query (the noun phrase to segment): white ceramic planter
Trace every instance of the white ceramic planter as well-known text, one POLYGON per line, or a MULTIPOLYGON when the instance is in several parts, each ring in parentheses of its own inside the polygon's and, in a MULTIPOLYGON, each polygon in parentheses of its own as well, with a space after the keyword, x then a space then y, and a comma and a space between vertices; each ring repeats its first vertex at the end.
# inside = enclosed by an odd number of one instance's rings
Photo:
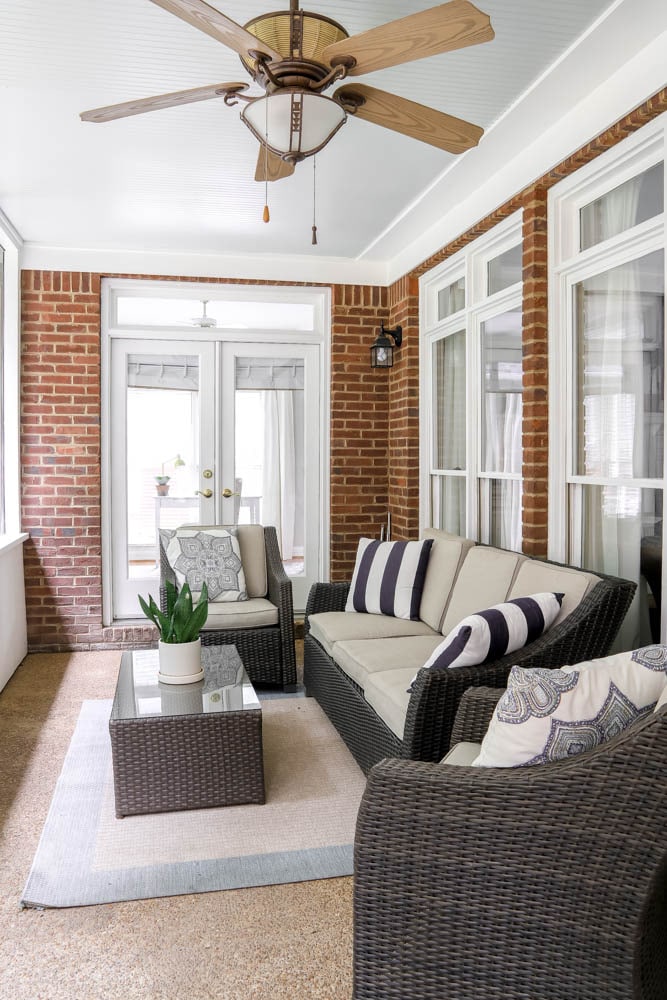
POLYGON ((199 638, 189 643, 158 643, 159 655, 159 667, 158 678, 160 682, 171 684, 184 684, 203 680, 204 674, 201 664, 201 642, 199 638))

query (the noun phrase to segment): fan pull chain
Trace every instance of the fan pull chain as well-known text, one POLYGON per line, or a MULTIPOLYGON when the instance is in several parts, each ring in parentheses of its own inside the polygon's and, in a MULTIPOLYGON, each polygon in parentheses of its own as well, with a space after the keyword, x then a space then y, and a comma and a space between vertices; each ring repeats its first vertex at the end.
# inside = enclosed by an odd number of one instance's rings
POLYGON ((265 139, 264 148, 265 170, 265 203, 262 216, 264 224, 270 222, 270 214, 268 204, 268 100, 265 103, 265 139))
POLYGON ((313 215, 312 236, 311 245, 317 245, 318 242, 317 237, 316 212, 316 157, 313 155, 313 215))

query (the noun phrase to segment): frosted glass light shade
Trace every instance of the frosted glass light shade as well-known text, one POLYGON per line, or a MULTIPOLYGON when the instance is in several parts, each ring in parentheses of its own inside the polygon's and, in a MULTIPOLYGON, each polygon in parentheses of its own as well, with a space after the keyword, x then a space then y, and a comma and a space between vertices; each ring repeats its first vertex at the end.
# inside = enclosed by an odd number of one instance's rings
POLYGON ((340 104, 330 98, 318 94, 292 90, 284 90, 256 100, 246 105, 240 117, 259 140, 277 155, 294 162, 318 152, 332 137, 345 121, 347 116, 340 104))

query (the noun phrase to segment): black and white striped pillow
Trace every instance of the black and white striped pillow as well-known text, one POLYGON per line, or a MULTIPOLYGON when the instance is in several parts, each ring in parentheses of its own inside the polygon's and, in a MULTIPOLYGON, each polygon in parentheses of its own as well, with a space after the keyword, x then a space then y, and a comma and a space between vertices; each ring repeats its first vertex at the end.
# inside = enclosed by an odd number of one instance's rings
POLYGON ((363 537, 359 542, 355 567, 345 610, 351 612, 362 612, 387 615, 402 619, 419 620, 419 610, 428 561, 433 540, 429 539, 417 542, 381 542, 363 537))
POLYGON ((554 623, 561 609, 564 593, 539 593, 529 597, 517 598, 466 617, 454 628, 436 648, 424 665, 425 668, 437 670, 476 665, 494 661, 531 643, 541 635, 554 623))

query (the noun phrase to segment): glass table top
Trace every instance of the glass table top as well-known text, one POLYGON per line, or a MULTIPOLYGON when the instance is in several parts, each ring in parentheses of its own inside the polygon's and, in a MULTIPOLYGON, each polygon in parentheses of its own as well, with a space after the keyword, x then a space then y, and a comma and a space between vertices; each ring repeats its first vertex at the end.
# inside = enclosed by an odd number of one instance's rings
POLYGON ((163 684, 158 681, 159 660, 157 649, 127 651, 123 653, 110 720, 128 720, 152 717, 167 717, 260 709, 260 702, 234 645, 201 647, 202 665, 205 677, 202 681, 180 685, 163 684))

